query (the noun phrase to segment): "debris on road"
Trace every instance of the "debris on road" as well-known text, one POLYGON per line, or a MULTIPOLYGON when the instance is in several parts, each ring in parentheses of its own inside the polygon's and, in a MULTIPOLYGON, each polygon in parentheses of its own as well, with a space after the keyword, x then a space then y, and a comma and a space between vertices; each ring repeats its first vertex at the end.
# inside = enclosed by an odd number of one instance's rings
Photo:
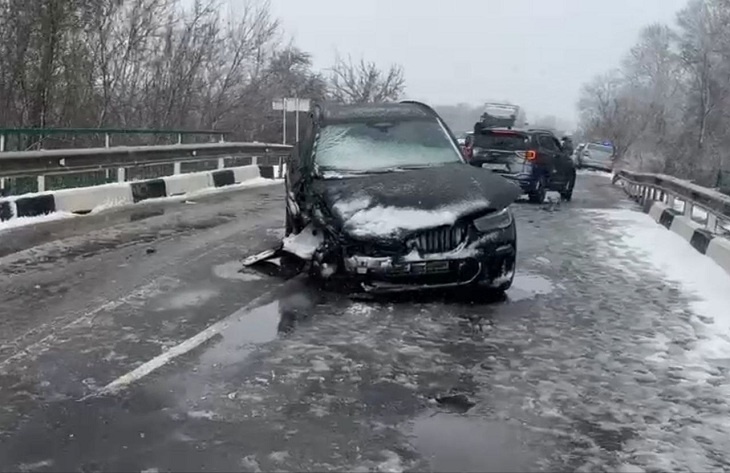
POLYGON ((472 401, 464 394, 453 394, 455 395, 450 395, 438 397, 435 398, 436 402, 440 405, 460 413, 464 413, 468 411, 477 404, 472 401))

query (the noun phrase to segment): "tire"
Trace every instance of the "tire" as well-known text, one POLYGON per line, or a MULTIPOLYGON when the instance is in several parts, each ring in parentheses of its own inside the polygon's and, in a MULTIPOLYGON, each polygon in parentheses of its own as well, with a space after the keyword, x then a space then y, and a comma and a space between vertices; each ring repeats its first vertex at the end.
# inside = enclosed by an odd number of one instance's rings
POLYGON ((571 201, 576 180, 575 172, 566 185, 565 189, 560 192, 561 197, 564 201, 569 202, 571 201))
POLYGON ((528 194, 529 200, 531 203, 538 204, 542 204, 545 200, 547 191, 547 187, 545 178, 541 176, 537 182, 536 189, 528 194))

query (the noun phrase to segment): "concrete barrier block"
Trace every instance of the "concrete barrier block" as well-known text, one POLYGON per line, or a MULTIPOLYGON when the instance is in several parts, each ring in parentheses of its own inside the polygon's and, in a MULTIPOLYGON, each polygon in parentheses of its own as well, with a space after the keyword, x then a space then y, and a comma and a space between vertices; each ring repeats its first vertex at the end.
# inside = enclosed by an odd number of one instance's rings
POLYGON ((167 197, 166 184, 163 179, 151 179, 153 180, 138 181, 130 183, 131 191, 132 189, 133 201, 136 203, 146 199, 167 197))
POLYGON ((686 217, 682 216, 675 216, 671 222, 670 226, 670 230, 675 233, 676 233, 689 242, 691 241, 693 237, 696 230, 702 228, 702 226, 686 217))
POLYGON ((716 237, 711 240, 705 254, 709 257, 730 274, 730 240, 722 237, 716 237))
POLYGON ((133 196, 131 186, 127 183, 103 185, 91 187, 59 190, 54 192, 57 211, 66 211, 76 213, 84 213, 89 212, 96 208, 130 204, 133 203, 133 196))
POLYGON ((166 186, 167 196, 172 196, 181 195, 215 186, 210 172, 197 172, 199 173, 182 174, 171 176, 163 177, 166 186))
POLYGON ((213 171, 212 176, 213 183, 215 187, 222 187, 231 185, 235 184, 235 176, 232 170, 228 169, 213 171))
POLYGON ((49 214, 55 212, 55 200, 53 194, 39 194, 31 196, 19 198, 15 200, 17 215, 17 217, 31 217, 49 214))
POLYGON ((260 178, 261 174, 258 165, 251 165, 247 166, 243 166, 239 167, 231 168, 234 174, 235 182, 240 183, 248 181, 254 179, 260 178))
POLYGON ((664 211, 668 208, 667 205, 662 202, 654 202, 649 211, 649 215, 658 223, 664 211))
POLYGON ((275 178, 274 171, 275 166, 271 165, 259 165, 260 175, 260 177, 268 179, 273 179, 275 178))
POLYGON ((703 254, 706 254, 709 243, 713 240, 714 236, 710 231, 704 228, 700 228, 695 231, 690 243, 696 250, 703 254))
POLYGON ((0 201, 0 221, 10 220, 13 216, 13 204, 9 201, 0 201))
POLYGON ((663 225, 665 228, 670 229, 675 218, 680 218, 682 214, 670 208, 666 208, 662 213, 659 219, 659 224, 663 225))

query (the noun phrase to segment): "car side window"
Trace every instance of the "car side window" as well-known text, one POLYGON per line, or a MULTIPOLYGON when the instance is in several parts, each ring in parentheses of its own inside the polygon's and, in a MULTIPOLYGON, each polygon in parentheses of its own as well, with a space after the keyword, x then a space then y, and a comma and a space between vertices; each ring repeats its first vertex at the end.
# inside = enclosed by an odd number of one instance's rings
POLYGON ((544 148, 551 151, 556 151, 559 149, 553 141, 551 137, 546 135, 539 135, 538 140, 540 147, 544 148))
POLYGON ((552 137, 550 138, 553 143, 554 147, 558 150, 563 150, 563 146, 560 143, 555 137, 552 137))

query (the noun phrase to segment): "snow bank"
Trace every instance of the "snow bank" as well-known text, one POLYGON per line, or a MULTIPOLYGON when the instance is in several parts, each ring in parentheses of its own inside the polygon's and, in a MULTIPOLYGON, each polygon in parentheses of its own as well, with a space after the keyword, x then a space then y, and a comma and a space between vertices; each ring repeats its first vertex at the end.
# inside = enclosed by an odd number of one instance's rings
POLYGON ((0 222, 0 232, 7 230, 24 226, 42 223, 57 220, 76 217, 79 216, 68 212, 55 212, 45 215, 30 217, 19 217, 0 222))
POLYGON ((320 231, 315 234, 311 225, 307 225, 299 234, 287 236, 283 241, 283 250, 293 254, 303 259, 307 260, 311 259, 317 248, 324 242, 324 238, 322 232, 320 231))
POLYGON ((484 209, 484 202, 464 202, 447 206, 434 210, 427 210, 405 207, 380 206, 370 207, 371 202, 368 198, 356 197, 355 198, 335 204, 334 209, 345 221, 345 227, 352 235, 364 237, 368 236, 381 237, 391 236, 403 230, 407 231, 451 225, 462 215, 484 209))
POLYGON ((614 173, 606 171, 590 169, 581 169, 576 172, 578 176, 597 176, 604 177, 609 179, 613 178, 614 173))
POLYGON ((614 251, 625 252, 630 258, 637 252, 643 255, 644 263, 652 267, 666 279, 678 283, 691 301, 690 306, 696 318, 694 325, 703 331, 704 341, 698 348, 699 353, 708 358, 730 358, 730 276, 711 259, 698 252, 681 237, 659 225, 648 215, 628 210, 601 210, 592 212, 616 221, 616 228, 621 230, 620 237, 624 245, 614 245, 614 251))

